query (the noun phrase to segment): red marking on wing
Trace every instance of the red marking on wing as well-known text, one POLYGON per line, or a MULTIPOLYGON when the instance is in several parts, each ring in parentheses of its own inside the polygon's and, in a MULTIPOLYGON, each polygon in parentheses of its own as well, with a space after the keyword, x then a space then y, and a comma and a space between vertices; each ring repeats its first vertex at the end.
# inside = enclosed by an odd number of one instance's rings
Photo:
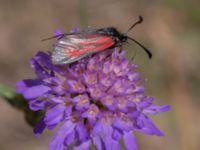
POLYGON ((112 46, 113 45, 113 41, 111 36, 94 35, 88 35, 90 36, 86 37, 78 42, 78 44, 76 43, 78 45, 75 49, 71 50, 67 50, 69 49, 66 47, 65 48, 65 52, 66 52, 68 56, 72 57, 76 57, 82 55, 86 53, 93 53, 103 50, 112 46))

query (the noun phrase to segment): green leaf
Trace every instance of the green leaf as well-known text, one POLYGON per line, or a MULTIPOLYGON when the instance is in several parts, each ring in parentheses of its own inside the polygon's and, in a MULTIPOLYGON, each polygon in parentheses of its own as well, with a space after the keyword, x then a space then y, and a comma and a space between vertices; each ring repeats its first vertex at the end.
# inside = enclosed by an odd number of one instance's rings
POLYGON ((25 119, 30 126, 34 126, 39 120, 43 114, 43 112, 41 111, 31 111, 28 106, 27 102, 25 100, 22 95, 16 93, 14 89, 8 87, 3 85, 0 85, 0 96, 7 102, 12 106, 15 108, 20 110, 24 112, 25 118, 25 119))
POLYGON ((25 110, 27 106, 27 104, 22 95, 16 93, 14 89, 8 87, 3 85, 0 85, 0 96, 7 102, 12 106, 16 108, 21 110, 25 110))
POLYGON ((27 111, 25 113, 25 119, 28 124, 33 127, 36 125, 36 124, 40 119, 43 115, 44 114, 43 111, 30 111, 28 108, 27 111))

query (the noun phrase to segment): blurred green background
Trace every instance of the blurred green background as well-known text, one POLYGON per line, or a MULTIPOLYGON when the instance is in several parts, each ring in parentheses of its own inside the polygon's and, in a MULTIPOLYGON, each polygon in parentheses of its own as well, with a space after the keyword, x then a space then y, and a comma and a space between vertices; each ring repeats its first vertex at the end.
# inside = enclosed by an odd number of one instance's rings
MULTIPOLYGON (((33 56, 38 50, 51 50, 52 41, 40 42, 41 39, 51 36, 54 29, 59 28, 66 32, 70 31, 74 27, 79 27, 83 29, 87 26, 91 26, 97 28, 111 26, 117 27, 121 31, 126 31, 131 24, 137 20, 138 15, 144 16, 144 23, 130 31, 130 36, 138 40, 151 50, 153 54, 153 58, 149 60, 145 53, 134 43, 129 46, 125 46, 129 58, 137 53, 132 63, 137 63, 139 72, 141 73, 146 85, 146 94, 153 96, 156 104, 170 104, 171 108, 170 112, 151 117, 157 125, 166 135, 162 138, 151 136, 136 134, 140 150, 200 150, 200 110, 200 66, 200 15, 199 0, 170 0, 166 1, 150 0, 73 0, 33 0, 0 0, 0 83, 8 86, 14 89, 16 80, 35 77, 28 63, 29 58, 33 56)), ((15 109, 0 97, 0 150, 43 150, 47 149, 48 140, 53 133, 45 132, 39 140, 35 139, 32 133, 32 128, 25 122, 23 113, 15 109)))

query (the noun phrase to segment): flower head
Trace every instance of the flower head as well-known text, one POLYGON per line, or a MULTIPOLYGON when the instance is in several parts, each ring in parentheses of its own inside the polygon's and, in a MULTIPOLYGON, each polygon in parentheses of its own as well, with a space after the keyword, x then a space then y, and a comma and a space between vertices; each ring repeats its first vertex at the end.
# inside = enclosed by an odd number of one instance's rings
POLYGON ((45 114, 41 119, 34 129, 35 136, 40 136, 44 129, 46 128, 50 130, 55 128, 58 124, 60 127, 49 143, 49 150, 63 150, 72 144, 75 144, 74 150, 85 150, 89 149, 90 145, 94 145, 97 150, 116 150, 120 149, 119 140, 122 139, 127 150, 136 150, 137 148, 136 141, 132 131, 137 131, 145 134, 162 136, 163 134, 152 122, 147 116, 149 114, 154 115, 160 112, 164 112, 169 109, 169 105, 159 106, 153 105, 153 98, 144 95, 144 88, 142 84, 141 86, 139 73, 135 72, 136 65, 129 65, 127 59, 124 57, 125 51, 119 52, 118 49, 114 49, 105 51, 83 59, 73 64, 60 66, 52 64, 51 59, 51 53, 39 52, 29 61, 38 78, 32 79, 17 81, 17 92, 23 94, 23 95, 29 104, 30 109, 34 111, 41 110, 46 110, 45 114))

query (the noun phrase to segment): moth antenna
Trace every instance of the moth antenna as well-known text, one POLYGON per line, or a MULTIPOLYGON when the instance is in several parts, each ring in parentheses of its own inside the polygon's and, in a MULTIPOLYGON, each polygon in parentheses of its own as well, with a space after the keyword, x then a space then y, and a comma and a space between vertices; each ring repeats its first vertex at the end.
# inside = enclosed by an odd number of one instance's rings
POLYGON ((134 39, 130 37, 128 37, 128 39, 134 42, 140 46, 142 49, 143 47, 143 50, 147 53, 149 58, 152 58, 152 53, 149 51, 151 50, 149 50, 141 44, 141 43, 134 39))
POLYGON ((40 41, 45 41, 59 37, 65 36, 63 35, 65 34, 60 34, 55 36, 54 36, 43 39, 40 41))
POLYGON ((50 37, 43 39, 40 41, 44 41, 52 39, 59 37, 58 40, 65 36, 66 35, 70 35, 81 34, 79 33, 65 33, 61 34, 50 37))
POLYGON ((137 25, 143 22, 143 17, 141 16, 137 17, 140 19, 132 25, 127 31, 126 34, 131 30, 137 25))

